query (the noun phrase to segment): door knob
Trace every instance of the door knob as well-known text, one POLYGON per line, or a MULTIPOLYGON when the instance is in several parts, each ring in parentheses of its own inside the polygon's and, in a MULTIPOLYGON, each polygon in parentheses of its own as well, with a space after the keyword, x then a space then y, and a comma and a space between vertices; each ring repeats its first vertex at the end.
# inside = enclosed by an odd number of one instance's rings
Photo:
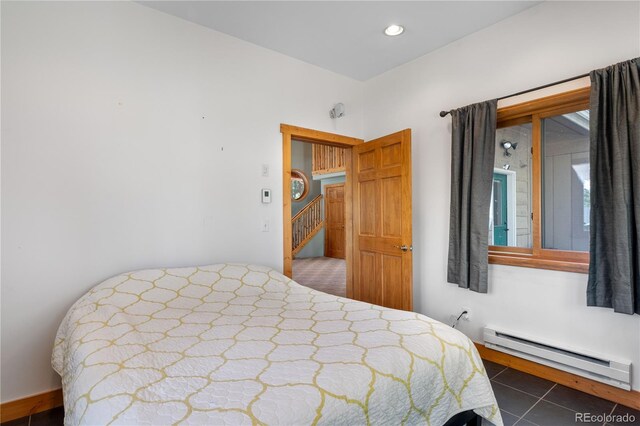
POLYGON ((411 251, 414 249, 412 248, 414 247, 405 245, 399 246, 396 245, 393 247, 398 248, 404 252, 411 251))

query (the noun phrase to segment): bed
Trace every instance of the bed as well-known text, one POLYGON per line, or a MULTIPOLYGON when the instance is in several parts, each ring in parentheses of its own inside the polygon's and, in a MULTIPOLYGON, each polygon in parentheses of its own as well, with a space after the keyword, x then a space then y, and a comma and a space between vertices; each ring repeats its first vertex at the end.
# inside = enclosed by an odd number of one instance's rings
POLYGON ((320 424, 426 424, 438 426, 471 410, 497 425, 503 424, 487 375, 473 343, 463 334, 446 325, 416 313, 395 310, 322 293, 300 285, 268 267, 241 264, 220 264, 201 267, 145 270, 115 276, 93 288, 72 306, 58 329, 52 357, 53 368, 62 376, 66 424, 106 424, 149 425, 180 424, 215 425, 274 424, 289 425, 320 424))

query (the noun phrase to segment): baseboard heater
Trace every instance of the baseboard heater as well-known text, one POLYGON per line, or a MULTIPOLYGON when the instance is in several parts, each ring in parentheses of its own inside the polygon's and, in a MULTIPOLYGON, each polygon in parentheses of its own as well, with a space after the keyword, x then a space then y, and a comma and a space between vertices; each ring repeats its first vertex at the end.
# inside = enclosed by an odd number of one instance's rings
POLYGON ((558 369, 627 390, 631 390, 631 363, 627 361, 613 360, 596 354, 564 348, 542 342, 537 339, 491 328, 484 328, 484 341, 486 347, 558 369))

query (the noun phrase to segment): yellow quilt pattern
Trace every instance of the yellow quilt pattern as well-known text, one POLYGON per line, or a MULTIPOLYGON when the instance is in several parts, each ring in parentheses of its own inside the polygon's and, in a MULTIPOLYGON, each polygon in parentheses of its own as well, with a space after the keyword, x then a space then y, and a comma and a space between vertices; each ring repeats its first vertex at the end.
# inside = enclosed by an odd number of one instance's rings
POLYGON ((195 424, 199 425, 412 424, 442 425, 455 413, 472 409, 495 424, 503 424, 490 384, 474 344, 460 332, 420 314, 389 309, 322 293, 300 285, 268 267, 241 264, 221 264, 202 267, 146 270, 116 276, 98 285, 73 305, 60 325, 51 362, 63 381, 66 424, 115 424, 134 425, 195 424))

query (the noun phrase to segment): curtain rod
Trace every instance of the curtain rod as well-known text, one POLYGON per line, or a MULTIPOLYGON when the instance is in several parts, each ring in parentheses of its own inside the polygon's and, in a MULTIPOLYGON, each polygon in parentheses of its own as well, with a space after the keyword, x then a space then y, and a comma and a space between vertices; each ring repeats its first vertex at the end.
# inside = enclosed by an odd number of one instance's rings
MULTIPOLYGON (((497 100, 500 100, 520 95, 549 87, 582 78, 586 77, 590 75, 589 73, 585 73, 577 76, 572 77, 551 83, 540 86, 515 93, 498 98, 497 100)), ((450 111, 442 111, 439 113, 440 117, 444 117, 452 112, 450 111)))

